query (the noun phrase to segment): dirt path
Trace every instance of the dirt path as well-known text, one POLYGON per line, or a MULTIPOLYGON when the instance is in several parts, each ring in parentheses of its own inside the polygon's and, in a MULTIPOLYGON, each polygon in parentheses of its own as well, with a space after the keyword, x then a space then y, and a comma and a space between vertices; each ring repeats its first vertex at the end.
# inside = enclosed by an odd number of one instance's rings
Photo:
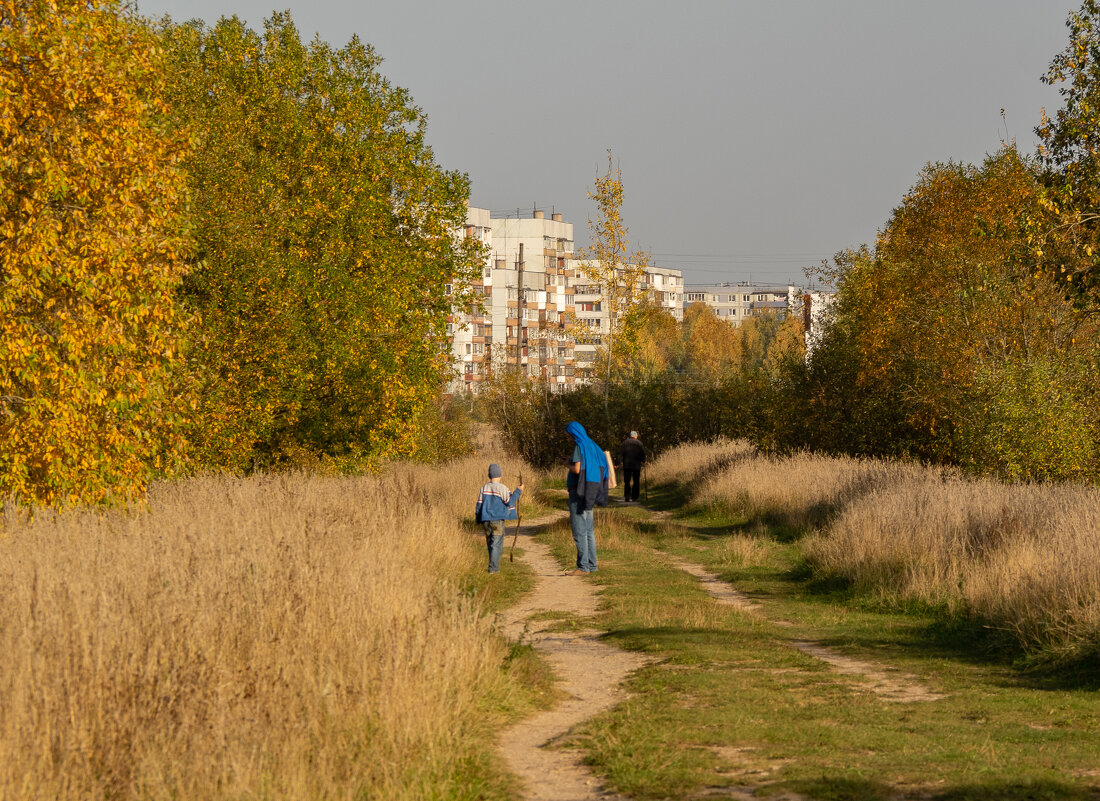
MULTIPOLYGON (((521 559, 534 568, 535 588, 521 603, 501 614, 502 632, 512 640, 527 640, 550 662, 568 699, 550 710, 524 720, 502 733, 500 751, 508 766, 525 783, 524 801, 628 801, 604 789, 582 763, 580 751, 554 746, 579 723, 621 702, 626 696, 620 685, 627 675, 648 662, 645 656, 623 651, 601 641, 599 631, 588 629, 554 630, 558 619, 539 619, 546 613, 565 613, 574 618, 594 615, 598 607, 598 588, 589 578, 566 575, 546 546, 532 539, 540 529, 566 516, 561 512, 523 524, 521 559)), ((813 640, 791 639, 788 645, 831 665, 838 673, 863 678, 862 686, 886 700, 897 702, 933 701, 941 697, 912 677, 894 669, 844 656, 813 640)), ((761 606, 703 567, 666 554, 671 565, 696 577, 712 597, 747 614, 765 617, 761 606)), ((752 787, 714 788, 697 796, 747 800, 754 797, 752 787)), ((782 793, 776 799, 802 800, 798 793, 782 793)), ((770 620, 778 626, 792 626, 788 621, 770 620)))
MULTIPOLYGON (((815 641, 800 639, 789 640, 789 645, 812 657, 826 662, 840 674, 857 676, 864 680, 862 686, 887 701, 907 703, 937 700, 945 696, 934 692, 915 678, 890 667, 855 659, 839 653, 815 641)), ((748 614, 764 617, 760 606, 702 566, 684 561, 666 554, 672 565, 698 578, 704 588, 721 603, 729 604, 748 614)), ((781 626, 792 626, 788 621, 772 620, 774 624, 781 626)))
POLYGON ((522 529, 523 560, 535 570, 535 590, 518 605, 502 614, 502 630, 510 639, 529 641, 551 664, 569 698, 552 709, 525 720, 503 733, 501 751, 510 768, 525 782, 525 801, 590 801, 621 798, 605 791, 582 763, 578 751, 550 747, 577 724, 617 704, 626 696, 619 686, 629 673, 646 663, 646 657, 621 650, 598 640, 600 632, 593 630, 548 631, 558 620, 530 620, 542 612, 562 612, 581 617, 595 614, 598 605, 597 588, 587 577, 566 576, 546 546, 532 539, 539 528, 564 517, 563 513, 525 523, 522 529))

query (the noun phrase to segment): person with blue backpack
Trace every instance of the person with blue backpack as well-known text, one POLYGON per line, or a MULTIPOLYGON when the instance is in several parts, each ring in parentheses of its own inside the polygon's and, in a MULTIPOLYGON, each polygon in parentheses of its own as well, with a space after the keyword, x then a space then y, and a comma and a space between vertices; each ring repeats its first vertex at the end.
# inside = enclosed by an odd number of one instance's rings
POLYGON ((587 575, 597 571, 597 555, 594 528, 594 507, 608 505, 609 464, 605 452, 589 437, 581 424, 573 420, 566 427, 566 432, 573 440, 575 445, 567 478, 568 500, 572 533, 577 551, 576 567, 569 575, 587 575))
POLYGON ((487 548, 489 557, 488 572, 492 574, 499 572, 499 563, 503 545, 505 520, 517 520, 516 506, 524 487, 523 482, 513 491, 509 492, 507 486, 499 480, 502 475, 501 467, 494 463, 489 465, 488 474, 490 481, 481 488, 475 508, 475 519, 484 526, 487 548))

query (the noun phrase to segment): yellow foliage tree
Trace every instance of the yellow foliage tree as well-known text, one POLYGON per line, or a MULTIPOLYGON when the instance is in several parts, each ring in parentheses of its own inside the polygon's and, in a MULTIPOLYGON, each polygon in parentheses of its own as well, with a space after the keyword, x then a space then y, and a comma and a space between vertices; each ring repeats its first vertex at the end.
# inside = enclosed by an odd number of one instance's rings
POLYGON ((827 448, 880 455, 909 456, 957 464, 1015 479, 1045 480, 1096 476, 1098 462, 1096 324, 1089 314, 1066 299, 1058 284, 1036 267, 1030 256, 1028 223, 1038 217, 1042 193, 1032 163, 1007 146, 978 166, 951 163, 928 165, 880 235, 874 253, 865 250, 842 255, 836 315, 821 348, 815 348, 807 401, 820 429, 837 438, 827 448))
POLYGON ((740 337, 737 328, 725 320, 718 318, 710 308, 701 303, 693 303, 685 312, 683 326, 685 361, 684 367, 693 380, 711 382, 733 371, 740 364, 740 337))
POLYGON ((632 352, 623 359, 624 366, 628 368, 635 382, 643 382, 652 380, 672 369, 683 360, 684 347, 680 332, 680 327, 673 315, 653 301, 645 301, 633 314, 638 321, 632 352))
POLYGON ((579 252, 581 267, 586 276, 594 283, 600 286, 608 319, 607 341, 603 345, 608 380, 618 350, 629 352, 634 343, 634 336, 639 320, 635 313, 646 294, 646 270, 651 260, 648 253, 641 251, 630 254, 627 228, 622 220, 622 206, 624 194, 620 170, 612 168, 612 156, 609 150, 607 172, 594 180, 594 191, 587 195, 597 203, 597 218, 588 222, 593 244, 579 252))
POLYGON ((180 277, 182 182, 177 166, 182 149, 160 126, 162 74, 156 39, 113 0, 0 0, 0 494, 51 505, 97 502, 140 495, 152 473, 164 469, 179 451, 172 381, 180 361, 180 325, 171 296, 180 277))
POLYGON ((1043 82, 1057 87, 1063 103, 1052 119, 1044 112, 1036 132, 1040 139, 1039 158, 1044 170, 1044 191, 1041 197, 1042 211, 1032 215, 1031 243, 1043 270, 1068 287, 1073 294, 1082 294, 1079 300, 1095 307, 1100 303, 1100 101, 1100 1, 1085 0, 1078 11, 1070 11, 1066 23, 1070 36, 1066 48, 1052 59, 1043 82))

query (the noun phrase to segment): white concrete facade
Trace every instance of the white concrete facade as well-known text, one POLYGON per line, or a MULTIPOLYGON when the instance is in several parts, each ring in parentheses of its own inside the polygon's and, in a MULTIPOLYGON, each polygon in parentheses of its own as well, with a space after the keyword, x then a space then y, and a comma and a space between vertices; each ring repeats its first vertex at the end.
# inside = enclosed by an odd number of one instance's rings
POLYGON ((803 316, 806 360, 810 359, 813 351, 821 340, 825 326, 831 318, 832 310, 836 297, 834 292, 808 290, 800 291, 798 300, 803 316))
MULTIPOLYGON (((577 273, 574 296, 575 310, 574 315, 578 327, 589 329, 583 341, 577 343, 575 349, 578 368, 584 373, 592 368, 598 347, 602 345, 610 329, 610 315, 602 289, 586 276, 587 261, 577 261, 577 273)), ((656 304, 680 322, 683 318, 683 278, 679 270, 649 266, 645 271, 645 289, 656 304)))
MULTIPOLYGON (((534 210, 531 217, 493 218, 488 210, 470 207, 462 236, 475 237, 489 249, 480 282, 475 282, 475 290, 483 295, 483 309, 471 315, 453 314, 448 326, 456 372, 448 391, 476 393, 480 382, 494 369, 519 369, 530 379, 544 382, 557 392, 585 379, 600 341, 610 323, 600 290, 583 273, 576 258, 572 224, 563 220, 561 215, 534 210), (595 329, 578 344, 575 325, 595 329)), ((650 268, 646 280, 659 304, 678 319, 682 319, 683 278, 679 270, 650 268)))
POLYGON ((788 309, 788 302, 796 288, 788 285, 784 286, 726 282, 710 284, 689 284, 684 286, 683 303, 684 310, 694 303, 702 303, 711 308, 716 316, 736 326, 754 314, 769 313, 785 316, 788 309))

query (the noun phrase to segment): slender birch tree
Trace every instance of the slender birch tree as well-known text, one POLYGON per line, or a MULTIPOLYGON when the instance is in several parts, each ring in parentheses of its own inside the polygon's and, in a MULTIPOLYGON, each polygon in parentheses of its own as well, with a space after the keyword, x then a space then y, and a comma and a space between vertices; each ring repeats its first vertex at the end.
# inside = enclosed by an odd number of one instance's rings
POLYGON ((596 220, 588 219, 592 244, 579 252, 581 268, 589 280, 600 287, 608 320, 607 341, 603 345, 606 367, 606 379, 610 381, 616 352, 628 352, 633 345, 636 321, 633 314, 640 306, 647 293, 646 277, 651 258, 647 252, 639 251, 629 254, 628 230, 622 218, 622 206, 624 193, 620 170, 612 166, 612 153, 608 150, 607 172, 595 178, 593 191, 588 193, 588 198, 594 200, 597 206, 596 220))

